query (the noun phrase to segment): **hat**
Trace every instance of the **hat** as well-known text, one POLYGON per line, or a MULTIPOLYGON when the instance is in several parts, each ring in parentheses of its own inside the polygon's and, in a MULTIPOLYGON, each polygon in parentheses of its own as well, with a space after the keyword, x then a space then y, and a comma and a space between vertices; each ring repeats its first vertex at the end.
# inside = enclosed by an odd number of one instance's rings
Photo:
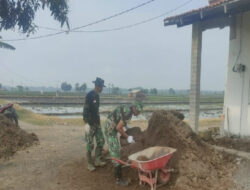
POLYGON ((97 77, 95 81, 92 82, 97 86, 103 87, 107 87, 104 85, 104 80, 98 77, 97 77))
POLYGON ((142 112, 143 110, 143 106, 141 102, 137 101, 136 101, 131 105, 135 107, 137 111, 142 112))

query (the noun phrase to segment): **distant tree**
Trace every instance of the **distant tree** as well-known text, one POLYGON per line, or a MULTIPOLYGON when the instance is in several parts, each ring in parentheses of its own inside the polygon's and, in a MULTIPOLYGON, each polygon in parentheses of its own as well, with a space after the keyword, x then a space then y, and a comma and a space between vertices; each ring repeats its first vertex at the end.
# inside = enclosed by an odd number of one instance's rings
POLYGON ((170 95, 175 95, 175 90, 172 88, 171 87, 168 91, 170 95))
POLYGON ((150 90, 150 94, 155 95, 159 94, 158 93, 157 89, 155 88, 154 88, 150 90))
POLYGON ((27 87, 25 87, 25 91, 28 92, 29 90, 29 88, 27 87))
POLYGON ((19 86, 18 84, 17 89, 19 92, 23 92, 24 91, 24 87, 20 85, 19 86))
POLYGON ((86 82, 85 84, 84 82, 79 88, 80 91, 82 92, 86 92, 87 86, 86 82))
POLYGON ((2 84, 0 82, 0 89, 2 89, 2 84))
POLYGON ((120 93, 120 88, 118 87, 112 87, 112 94, 117 95, 120 93))
POLYGON ((75 86, 75 91, 80 91, 79 88, 79 83, 76 83, 75 86))
POLYGON ((149 92, 149 90, 147 89, 142 89, 141 91, 145 94, 147 95, 149 92))
POLYGON ((64 91, 71 91, 72 88, 71 84, 66 84, 68 83, 64 82, 61 84, 61 89, 64 91))

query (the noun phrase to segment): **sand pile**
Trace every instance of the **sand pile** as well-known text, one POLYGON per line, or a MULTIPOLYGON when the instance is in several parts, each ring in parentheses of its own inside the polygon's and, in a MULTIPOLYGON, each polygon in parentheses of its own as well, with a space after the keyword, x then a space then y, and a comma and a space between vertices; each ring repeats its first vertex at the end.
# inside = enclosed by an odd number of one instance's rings
POLYGON ((20 128, 15 126, 13 123, 4 116, 2 115, 0 115, 0 158, 8 158, 8 157, 13 155, 17 150, 30 146, 36 142, 38 141, 38 140, 37 136, 33 133, 29 134, 20 128))
POLYGON ((134 138, 138 139, 135 144, 127 145, 122 148, 121 155, 124 160, 131 154, 152 146, 166 146, 178 149, 177 150, 170 162, 170 166, 178 171, 178 173, 173 175, 172 176, 169 189, 194 190, 198 189, 209 190, 215 189, 213 190, 227 189, 232 186, 231 177, 232 171, 234 168, 232 161, 227 155, 216 152, 203 143, 192 131, 190 127, 184 122, 182 120, 181 114, 177 114, 173 112, 163 111, 158 111, 153 113, 146 131, 140 133, 134 138))

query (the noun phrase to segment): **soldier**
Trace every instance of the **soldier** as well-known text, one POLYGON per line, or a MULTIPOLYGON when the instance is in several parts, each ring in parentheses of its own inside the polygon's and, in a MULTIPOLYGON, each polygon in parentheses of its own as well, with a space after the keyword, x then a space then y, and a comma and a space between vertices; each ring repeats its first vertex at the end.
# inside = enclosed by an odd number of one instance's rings
MULTIPOLYGON (((133 115, 138 116, 142 110, 143 108, 142 104, 138 101, 136 102, 130 106, 125 105, 117 107, 114 111, 109 114, 107 119, 105 122, 105 134, 109 148, 109 152, 111 157, 116 157, 114 158, 120 159, 120 145, 118 140, 117 133, 118 132, 125 138, 127 139, 128 143, 131 143, 130 144, 135 142, 133 138, 133 136, 128 136, 126 132, 124 131, 123 127, 127 127, 127 122, 131 119, 133 115)), ((121 164, 118 163, 113 161, 113 162, 115 169, 115 173, 114 173, 116 181, 116 184, 124 186, 125 186, 129 185, 127 181, 122 179, 122 171, 121 164)))
POLYGON ((87 167, 89 171, 93 171, 95 170, 95 166, 104 166, 106 163, 101 159, 103 148, 105 142, 103 133, 101 128, 99 110, 99 105, 100 101, 99 99, 99 95, 102 91, 103 87, 105 87, 103 79, 97 77, 95 81, 92 82, 95 84, 95 88, 86 95, 83 113, 83 119, 85 123, 85 136, 87 155, 88 167, 87 167), (94 167, 91 154, 94 147, 94 136, 96 140, 95 159, 95 165, 94 167))

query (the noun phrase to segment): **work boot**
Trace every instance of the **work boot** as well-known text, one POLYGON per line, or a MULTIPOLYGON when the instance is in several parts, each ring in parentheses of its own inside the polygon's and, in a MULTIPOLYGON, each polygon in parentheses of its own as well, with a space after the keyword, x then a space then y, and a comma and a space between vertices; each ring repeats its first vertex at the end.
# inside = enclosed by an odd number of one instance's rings
POLYGON ((92 163, 88 163, 87 169, 92 172, 93 171, 96 169, 92 163))
POLYGON ((96 148, 95 153, 95 166, 102 166, 106 165, 106 162, 102 161, 101 157, 102 153, 102 150, 100 148, 96 148))
POLYGON ((106 162, 102 161, 101 158, 102 157, 99 157, 95 159, 95 166, 100 167, 106 165, 106 162))
POLYGON ((116 167, 115 165, 115 170, 114 171, 116 172, 114 172, 116 180, 116 184, 122 186, 128 186, 129 182, 128 181, 123 179, 122 176, 122 169, 121 165, 117 165, 116 167))
POLYGON ((87 160, 88 164, 87 169, 90 171, 94 171, 96 169, 93 164, 91 153, 92 152, 87 152, 87 160))
POLYGON ((127 180, 121 179, 117 179, 116 182, 117 185, 124 186, 128 186, 129 184, 127 180))

